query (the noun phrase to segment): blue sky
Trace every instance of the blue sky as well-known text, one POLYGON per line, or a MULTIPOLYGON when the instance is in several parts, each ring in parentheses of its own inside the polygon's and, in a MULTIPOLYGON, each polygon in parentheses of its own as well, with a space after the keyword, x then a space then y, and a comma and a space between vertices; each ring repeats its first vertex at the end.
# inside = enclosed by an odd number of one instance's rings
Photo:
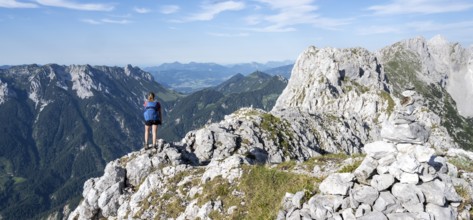
POLYGON ((154 66, 166 62, 212 62, 227 64, 255 61, 259 62, 293 60, 306 48, 311 45, 319 47, 364 47, 372 51, 377 50, 403 39, 419 36, 430 38, 438 34, 442 35, 452 42, 458 42, 467 47, 473 44, 473 1, 469 0, 288 0, 186 0, 109 0, 83 0, 0 0, 0 65, 37 64, 57 63, 62 64, 122 65, 154 66))

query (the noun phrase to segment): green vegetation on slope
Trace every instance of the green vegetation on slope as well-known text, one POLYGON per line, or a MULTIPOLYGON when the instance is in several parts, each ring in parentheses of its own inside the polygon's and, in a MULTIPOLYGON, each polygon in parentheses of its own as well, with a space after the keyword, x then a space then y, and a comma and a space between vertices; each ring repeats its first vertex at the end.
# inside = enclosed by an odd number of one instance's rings
MULTIPOLYGON (((202 196, 200 198, 205 202, 211 200, 221 199, 225 210, 232 206, 238 207, 231 216, 227 216, 228 219, 275 219, 280 206, 281 201, 286 192, 294 193, 300 191, 307 191, 306 198, 316 193, 317 185, 321 180, 313 177, 287 172, 261 165, 256 166, 244 166, 242 176, 239 184, 229 184, 227 180, 217 178, 205 184, 202 196), (241 198, 232 194, 232 192, 239 192, 244 196, 241 198)), ((214 212, 215 219, 221 219, 226 218, 214 212)))
POLYGON ((224 119, 224 116, 230 114, 243 107, 251 107, 267 110, 271 110, 280 94, 286 86, 286 82, 281 80, 276 76, 270 76, 261 72, 257 72, 246 77, 235 77, 215 88, 204 89, 191 94, 178 100, 164 120, 163 126, 161 127, 158 135, 163 138, 169 141, 177 141, 183 138, 185 134, 189 131, 200 128, 209 122, 216 122, 224 119))

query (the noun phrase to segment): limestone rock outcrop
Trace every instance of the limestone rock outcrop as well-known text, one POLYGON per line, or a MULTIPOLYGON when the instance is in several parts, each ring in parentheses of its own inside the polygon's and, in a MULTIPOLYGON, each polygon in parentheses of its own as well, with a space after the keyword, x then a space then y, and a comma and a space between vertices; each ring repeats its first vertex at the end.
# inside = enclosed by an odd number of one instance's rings
POLYGON ((427 144, 430 132, 411 114, 405 114, 410 111, 410 105, 414 103, 410 101, 408 106, 402 104, 382 129, 381 135, 386 140, 370 143, 365 146, 366 157, 360 165, 353 173, 332 173, 319 186, 321 193, 309 198, 307 202, 297 207, 290 204, 281 204, 286 209, 280 210, 279 219, 299 219, 306 217, 313 219, 450 219, 470 219, 469 207, 460 207, 464 199, 457 192, 457 188, 467 192, 469 199, 473 194, 473 185, 458 176, 457 168, 448 162, 445 157, 437 155, 434 149, 427 144))
MULTIPOLYGON (((470 219, 471 202, 464 199, 473 197, 473 174, 459 170, 446 159, 445 155, 473 158, 473 153, 460 150, 441 123, 441 118, 425 106, 426 100, 408 85, 397 99, 392 93, 392 88, 385 76, 383 64, 375 54, 361 48, 341 49, 310 47, 299 56, 286 89, 270 112, 251 108, 243 108, 227 116, 221 121, 190 132, 179 142, 169 144, 161 140, 157 149, 150 149, 131 153, 108 164, 104 176, 87 181, 84 187, 84 199, 68 219, 106 218, 111 219, 197 219, 210 219, 212 214, 230 215, 247 204, 243 202, 228 207, 221 197, 212 198, 200 197, 206 189, 206 184, 219 180, 221 184, 235 184, 241 181, 244 165, 265 164, 269 166, 290 161, 301 163, 311 158, 330 153, 365 154, 364 158, 356 169, 349 173, 333 173, 340 166, 335 164, 313 165, 311 173, 301 173, 325 179, 319 185, 319 193, 303 191, 285 194, 277 219, 470 219), (459 195, 460 186, 464 195, 459 195)), ((242 200, 248 196, 237 190, 225 191, 228 187, 221 190, 242 200)))

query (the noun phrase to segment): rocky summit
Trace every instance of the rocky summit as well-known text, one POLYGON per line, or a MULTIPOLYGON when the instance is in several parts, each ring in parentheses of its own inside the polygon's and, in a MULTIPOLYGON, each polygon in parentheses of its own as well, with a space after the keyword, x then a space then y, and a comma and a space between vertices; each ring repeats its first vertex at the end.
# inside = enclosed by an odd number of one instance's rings
POLYGON ((343 49, 310 47, 298 57, 287 86, 270 112, 251 108, 243 108, 227 116, 221 121, 190 132, 179 142, 171 143, 161 140, 156 148, 143 149, 110 162, 106 167, 103 176, 90 179, 84 184, 83 199, 77 208, 68 215, 70 219, 297 219, 470 219, 473 191, 472 153, 462 149, 442 124, 442 117, 428 107, 429 100, 412 85, 392 85, 385 72, 385 63, 375 54, 361 48, 343 49))

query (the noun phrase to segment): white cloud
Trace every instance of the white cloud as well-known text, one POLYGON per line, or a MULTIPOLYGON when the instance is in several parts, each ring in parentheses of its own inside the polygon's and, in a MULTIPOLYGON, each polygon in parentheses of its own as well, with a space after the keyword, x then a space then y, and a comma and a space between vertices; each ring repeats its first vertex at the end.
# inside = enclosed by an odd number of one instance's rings
POLYGON ((428 21, 412 22, 406 24, 406 28, 413 29, 420 32, 428 32, 432 31, 437 32, 448 30, 458 29, 459 30, 469 29, 473 29, 473 21, 472 20, 468 21, 464 21, 447 23, 437 23, 432 21, 428 21))
POLYGON ((9 8, 36 8, 39 6, 33 3, 29 3, 19 2, 15 0, 0 0, 0 7, 9 8))
POLYGON ((443 13, 463 11, 473 8, 473 3, 464 1, 438 0, 393 0, 390 4, 382 5, 375 5, 368 8, 368 10, 373 11, 375 15, 381 15, 404 14, 410 14, 414 13, 425 14, 430 14, 443 13))
POLYGON ((59 7, 77 10, 94 11, 112 11, 115 7, 109 4, 88 3, 84 4, 74 2, 65 0, 36 0, 36 2, 42 5, 48 6, 59 7))
POLYGON ((248 16, 246 20, 248 24, 252 25, 266 23, 270 23, 265 27, 253 30, 267 32, 283 32, 294 31, 296 30, 295 25, 308 24, 327 29, 335 29, 340 26, 350 23, 351 19, 335 19, 323 17, 315 12, 320 8, 313 4, 315 0, 294 0, 290 1, 284 0, 255 0, 258 2, 266 5, 277 13, 269 15, 248 16))
POLYGON ((468 21, 464 21, 445 23, 440 23, 432 21, 418 21, 401 24, 395 25, 383 25, 385 26, 377 25, 373 25, 366 27, 356 29, 358 35, 364 35, 387 34, 414 33, 422 35, 428 32, 441 33, 445 33, 452 30, 455 30, 455 32, 462 32, 466 30, 473 30, 473 20, 468 21))
POLYGON ((223 33, 215 33, 211 32, 213 33, 206 33, 209 35, 219 37, 245 37, 249 36, 249 33, 245 33, 245 32, 235 34, 223 33))
POLYGON ((127 24, 131 23, 131 21, 126 19, 119 20, 109 19, 102 19, 101 21, 104 23, 120 24, 127 24))
POLYGON ((85 23, 91 24, 95 25, 102 24, 102 22, 91 19, 82 19, 81 21, 85 23))
POLYGON ((141 14, 145 14, 151 12, 151 10, 147 8, 134 7, 134 11, 141 14))
POLYGON ((249 16, 244 19, 248 25, 253 25, 260 24, 262 21, 264 17, 261 15, 252 15, 250 16, 249 16))
POLYGON ((110 19, 107 18, 98 20, 90 19, 82 19, 81 21, 85 23, 96 25, 105 24, 109 23, 110 24, 127 24, 131 23, 131 21, 126 19, 118 20, 110 19))
POLYGON ((357 30, 357 34, 360 35, 366 35, 385 34, 398 34, 402 32, 402 28, 398 27, 388 26, 381 26, 371 25, 371 26, 360 28, 357 30))
POLYGON ((225 2, 220 2, 213 4, 206 4, 202 6, 203 11, 197 14, 195 14, 187 18, 186 21, 208 21, 214 19, 215 16, 225 11, 236 11, 241 10, 245 8, 245 4, 243 2, 231 1, 223 1, 225 2))
POLYGON ((247 29, 250 31, 259 32, 292 32, 297 30, 296 28, 290 27, 284 27, 277 25, 269 25, 271 26, 267 26, 260 28, 251 28, 247 29))
POLYGON ((160 12, 163 14, 171 14, 175 13, 180 10, 180 7, 177 5, 165 5, 160 8, 160 12))

